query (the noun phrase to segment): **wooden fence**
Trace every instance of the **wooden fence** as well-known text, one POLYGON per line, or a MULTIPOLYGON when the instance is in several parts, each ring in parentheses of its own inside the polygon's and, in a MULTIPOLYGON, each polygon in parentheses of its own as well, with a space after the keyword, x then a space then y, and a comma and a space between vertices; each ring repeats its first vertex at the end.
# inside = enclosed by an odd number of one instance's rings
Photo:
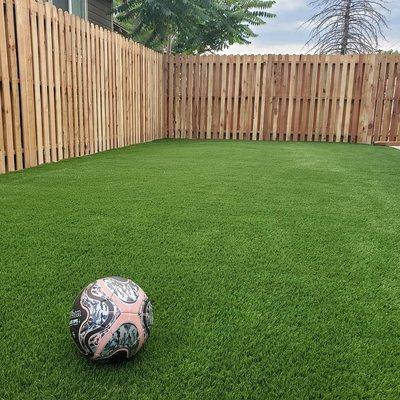
POLYGON ((69 158, 95 153, 114 148, 147 141, 163 137, 163 56, 142 46, 55 8, 49 3, 33 0, 0 0, 0 173, 12 171, 69 158))
POLYGON ((400 141, 400 56, 377 55, 325 56, 296 56, 266 55, 262 56, 171 56, 167 58, 167 71, 165 75, 166 111, 165 129, 170 138, 231 139, 350 142, 369 143, 376 141, 400 141))
POLYGON ((400 141, 400 56, 390 55, 316 56, 173 56, 163 55, 62 11, 40 0, 0 0, 0 173, 11 171, 165 137, 177 138, 352 142, 369 143, 376 141, 400 141))

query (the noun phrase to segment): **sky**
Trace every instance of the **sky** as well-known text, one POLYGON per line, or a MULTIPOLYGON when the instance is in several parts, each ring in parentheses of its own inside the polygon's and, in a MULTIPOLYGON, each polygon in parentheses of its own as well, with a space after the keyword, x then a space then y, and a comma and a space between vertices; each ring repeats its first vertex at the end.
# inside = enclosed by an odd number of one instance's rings
MULTIPOLYGON (((276 18, 267 21, 266 25, 253 28, 258 37, 254 38, 250 45, 233 45, 223 52, 227 54, 300 54, 308 51, 304 46, 308 39, 309 29, 300 26, 313 14, 312 9, 308 6, 309 0, 276 0, 276 3, 270 11, 277 14, 276 18)), ((387 7, 391 10, 391 14, 387 15, 388 21, 389 29, 385 31, 386 41, 382 39, 379 46, 384 50, 393 49, 400 51, 400 0, 390 0, 387 7)))

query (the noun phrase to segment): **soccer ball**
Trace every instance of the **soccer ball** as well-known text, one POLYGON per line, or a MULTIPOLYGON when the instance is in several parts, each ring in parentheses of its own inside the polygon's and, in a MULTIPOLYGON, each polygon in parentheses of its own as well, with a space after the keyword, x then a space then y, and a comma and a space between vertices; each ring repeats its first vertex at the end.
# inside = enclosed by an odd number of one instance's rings
POLYGON ((70 319, 70 328, 72 336, 81 353, 92 360, 104 360, 112 358, 130 358, 139 351, 149 337, 153 321, 152 305, 144 291, 131 280, 119 277, 108 277, 96 281, 88 285, 75 300, 70 319))

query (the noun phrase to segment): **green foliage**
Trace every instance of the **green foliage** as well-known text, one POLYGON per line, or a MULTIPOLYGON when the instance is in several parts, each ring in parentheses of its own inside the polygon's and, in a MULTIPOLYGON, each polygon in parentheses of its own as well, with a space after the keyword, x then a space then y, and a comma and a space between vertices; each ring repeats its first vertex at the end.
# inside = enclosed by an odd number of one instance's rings
POLYGON ((397 50, 389 49, 391 50, 386 50, 386 51, 384 50, 378 52, 381 54, 396 55, 400 54, 400 52, 397 50))
POLYGON ((250 43, 250 39, 256 36, 251 27, 264 24, 268 18, 276 16, 268 11, 276 1, 270 0, 129 0, 121 2, 114 9, 118 21, 128 26, 132 38, 156 50, 176 53, 199 54, 210 52, 219 51, 235 43, 245 44, 250 43))

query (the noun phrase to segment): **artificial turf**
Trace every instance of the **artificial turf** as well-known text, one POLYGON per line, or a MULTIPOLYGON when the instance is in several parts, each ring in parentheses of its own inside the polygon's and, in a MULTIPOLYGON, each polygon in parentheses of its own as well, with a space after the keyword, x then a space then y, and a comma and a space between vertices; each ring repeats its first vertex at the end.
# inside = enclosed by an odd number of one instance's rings
POLYGON ((193 141, 159 141, 0 176, 0 281, 0 399, 400 399, 400 152, 393 149, 344 144, 193 141), (76 294, 90 282, 107 275, 123 275, 139 283, 154 301, 155 321, 151 339, 132 362, 98 365, 80 357, 69 335, 69 312, 76 294))

